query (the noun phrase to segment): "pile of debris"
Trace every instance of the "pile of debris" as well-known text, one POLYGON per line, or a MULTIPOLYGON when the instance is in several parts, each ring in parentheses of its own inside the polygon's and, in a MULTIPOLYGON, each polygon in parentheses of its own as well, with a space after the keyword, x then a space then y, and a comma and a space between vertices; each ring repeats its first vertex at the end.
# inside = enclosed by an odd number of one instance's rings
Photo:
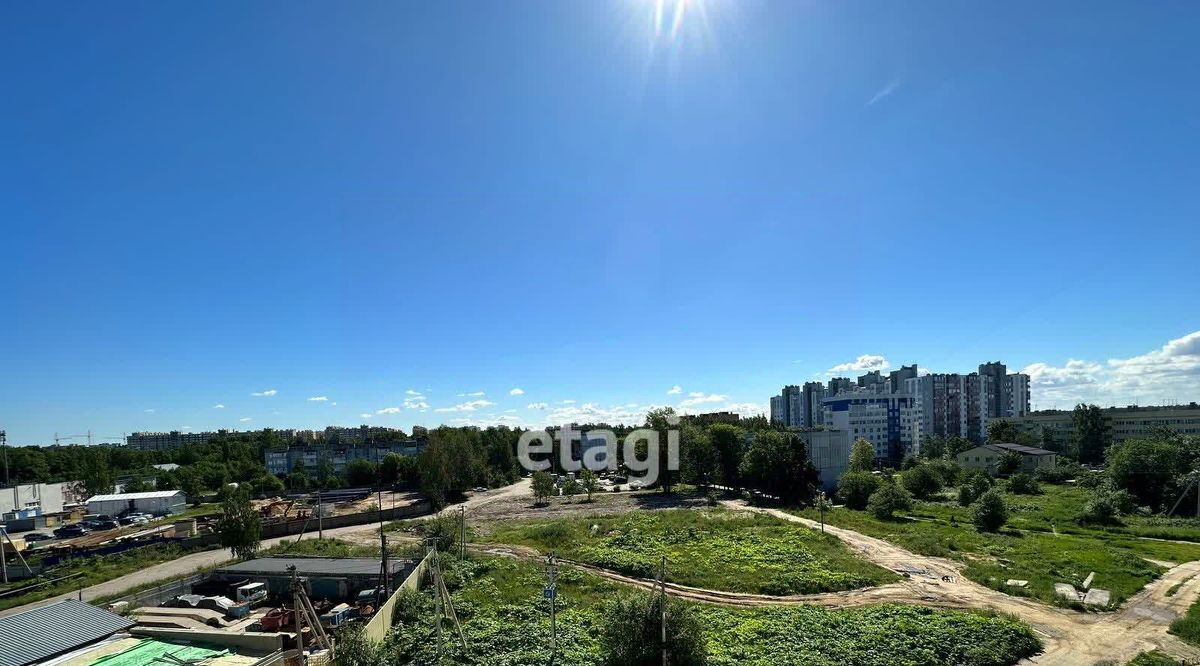
POLYGON ((1070 583, 1055 583, 1055 591, 1058 596, 1070 601, 1079 602, 1089 606, 1107 607, 1111 600, 1111 591, 1091 587, 1095 576, 1095 572, 1090 572, 1083 582, 1080 590, 1070 583))

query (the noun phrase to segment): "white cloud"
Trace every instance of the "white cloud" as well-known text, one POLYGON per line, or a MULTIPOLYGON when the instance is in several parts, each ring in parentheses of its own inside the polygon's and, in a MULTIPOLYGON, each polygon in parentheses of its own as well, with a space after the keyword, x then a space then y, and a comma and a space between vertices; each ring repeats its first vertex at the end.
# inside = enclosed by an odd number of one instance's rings
POLYGON ((406 395, 416 397, 424 397, 423 393, 420 392, 413 389, 406 390, 406 395))
POLYGON ((768 414, 769 410, 767 405, 760 403, 733 403, 731 402, 721 407, 720 411, 729 411, 739 414, 742 418, 764 415, 768 414))
POLYGON ((213 405, 212 409, 225 409, 225 405, 223 404, 215 404, 217 405, 213 405))
POLYGON ((568 400, 564 400, 560 401, 560 404, 568 405, 575 404, 577 400, 569 399, 568 400))
POLYGON ((535 402, 527 405, 527 408, 533 410, 546 410, 549 405, 545 402, 535 402))
POLYGON ((1087 360, 1069 359, 1064 366, 1053 366, 1042 362, 1030 364, 1022 371, 1030 375, 1032 397, 1035 408, 1067 408, 1080 401, 1109 405, 1168 403, 1190 399, 1200 392, 1200 330, 1169 341, 1159 348, 1143 354, 1124 359, 1114 358, 1102 363, 1087 360))
POLYGON ((263 391, 250 394, 255 397, 271 397, 277 394, 277 389, 271 389, 263 391))
POLYGON ((388 414, 395 414, 400 412, 402 408, 393 406, 377 410, 376 413, 381 415, 388 414))
POLYGON ((429 404, 425 401, 423 396, 418 397, 409 397, 404 400, 403 404, 406 409, 410 409, 424 411, 429 408, 429 404))
POLYGON ((457 394, 457 397, 481 397, 485 395, 485 391, 479 390, 481 391, 477 391, 457 394))
POLYGON ((875 93, 872 97, 866 104, 866 106, 871 106, 891 95, 899 87, 900 83, 898 79, 891 79, 885 86, 875 93))
POLYGON ((307 401, 316 402, 327 402, 328 398, 325 396, 316 396, 307 398, 307 401))
POLYGON ((150 409, 144 409, 143 411, 146 413, 154 413, 156 410, 152 408, 148 408, 150 409))
POLYGON ((370 419, 373 415, 369 413, 360 413, 360 418, 366 419, 370 419))
POLYGON ((727 402, 729 396, 722 394, 706 394, 702 392, 690 392, 687 397, 679 402, 679 406, 682 408, 692 407, 697 405, 727 402))
POLYGON ((675 385, 667 391, 667 395, 676 395, 682 393, 682 389, 680 385, 675 385))
POLYGON ((481 399, 463 403, 450 407, 438 408, 434 410, 437 412, 451 412, 474 411, 481 407, 487 407, 496 404, 490 401, 481 399))
POLYGON ((829 369, 826 373, 831 375, 851 371, 866 371, 883 370, 889 368, 890 364, 884 356, 865 354, 860 356, 853 361, 836 365, 829 369))
POLYGON ((188 425, 184 425, 179 427, 179 430, 183 431, 187 431, 192 429, 192 426, 188 425))
POLYGON ((248 422, 254 420, 250 417, 243 417, 238 420, 241 422, 248 422))
POLYGON ((520 388, 514 388, 509 391, 509 396, 519 396, 524 394, 524 391, 520 388))

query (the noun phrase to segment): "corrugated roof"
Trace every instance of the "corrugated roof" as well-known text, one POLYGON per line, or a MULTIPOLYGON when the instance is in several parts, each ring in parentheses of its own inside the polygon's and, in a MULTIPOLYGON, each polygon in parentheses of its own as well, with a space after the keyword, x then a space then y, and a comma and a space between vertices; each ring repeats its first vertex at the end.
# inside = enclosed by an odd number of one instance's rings
POLYGON ((133 626, 135 622, 104 610, 73 599, 69 599, 0 619, 0 666, 26 666, 93 643, 133 626))
MULTIPOLYGON (((375 576, 380 572, 380 560, 375 558, 331 558, 309 557, 265 557, 238 563, 217 569, 218 573, 235 573, 241 575, 289 575, 287 567, 295 564, 299 576, 340 576, 344 575, 375 576)), ((389 560, 389 567, 393 575, 412 566, 412 562, 407 560, 389 560)))
POLYGON ((98 495, 90 497, 86 501, 90 503, 94 501, 111 501, 116 500, 121 501, 143 499, 166 498, 184 494, 179 490, 169 490, 165 491, 154 491, 134 493, 129 493, 98 495))
POLYGON ((1054 454, 1054 452, 1044 449, 1011 443, 992 443, 991 446, 1005 450, 1031 455, 1043 455, 1054 454))

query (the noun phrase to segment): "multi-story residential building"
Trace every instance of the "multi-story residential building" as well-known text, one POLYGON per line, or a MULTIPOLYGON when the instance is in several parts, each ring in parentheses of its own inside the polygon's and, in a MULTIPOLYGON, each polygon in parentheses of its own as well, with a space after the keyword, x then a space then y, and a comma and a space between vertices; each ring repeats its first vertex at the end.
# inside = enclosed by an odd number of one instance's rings
POLYGON ((824 386, 821 382, 808 382, 802 386, 790 385, 783 387, 780 395, 771 397, 771 421, 789 427, 812 428, 822 424, 821 404, 826 394, 824 386))
POLYGON ((215 432, 182 432, 178 431, 164 432, 135 432, 126 437, 126 447, 147 451, 153 451, 177 448, 183 445, 203 444, 217 437, 234 436, 241 434, 236 431, 219 430, 215 432))
POLYGON ((328 461, 336 474, 343 473, 347 465, 353 460, 364 459, 379 464, 388 453, 396 453, 402 455, 417 455, 425 448, 422 442, 411 440, 407 441, 346 446, 340 445, 295 446, 265 451, 264 456, 264 463, 269 473, 277 475, 289 474, 301 461, 310 474, 324 461, 328 461))
POLYGON ((835 377, 830 380, 828 387, 828 393, 827 397, 832 397, 842 392, 851 391, 856 388, 854 381, 849 378, 843 377, 835 377))
POLYGON ((770 422, 778 424, 786 424, 786 412, 784 408, 784 400, 781 394, 770 398, 770 422))
POLYGON ((975 443, 981 442, 986 431, 987 409, 987 386, 990 382, 990 378, 973 373, 967 375, 939 373, 918 378, 916 383, 918 395, 917 402, 920 406, 920 429, 922 438, 934 436, 939 437, 963 436, 975 443))
POLYGON ((400 436, 400 430, 386 427, 361 425, 356 427, 329 426, 324 429, 322 439, 325 443, 350 444, 369 443, 381 440, 392 440, 400 436))
MULTIPOLYGON (((1168 430, 1187 435, 1200 435, 1200 405, 1194 402, 1187 405, 1173 406, 1134 406, 1105 408, 1101 410, 1106 426, 1106 446, 1128 440, 1149 437, 1162 430, 1168 430)), ((1009 419, 1012 423, 1039 438, 1045 447, 1060 451, 1068 450, 1074 436, 1073 412, 1068 410, 1042 410, 1009 419)))
POLYGON ((807 382, 802 387, 804 415, 804 427, 811 428, 823 425, 823 402, 827 395, 826 387, 820 382, 807 382))
POLYGON ((885 388, 888 380, 882 376, 880 370, 875 370, 862 375, 857 378, 857 388, 864 389, 881 390, 885 388))
POLYGON ((874 446, 877 460, 899 462, 903 455, 914 448, 914 436, 919 417, 914 395, 906 393, 881 393, 873 387, 851 392, 845 392, 825 399, 823 405, 824 425, 826 429, 845 431, 851 440, 864 439, 874 446))
POLYGON ((852 441, 848 433, 841 430, 808 431, 800 435, 805 440, 808 457, 818 472, 822 487, 827 491, 833 490, 843 473, 848 469, 850 452, 852 441))

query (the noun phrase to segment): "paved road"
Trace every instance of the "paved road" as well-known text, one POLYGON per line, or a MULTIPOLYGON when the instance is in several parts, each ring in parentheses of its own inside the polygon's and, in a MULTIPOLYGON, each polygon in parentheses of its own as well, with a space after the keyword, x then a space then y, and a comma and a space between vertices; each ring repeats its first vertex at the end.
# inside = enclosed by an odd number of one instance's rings
MULTIPOLYGON (((174 577, 188 575, 199 569, 217 566, 233 560, 233 555, 227 548, 194 553, 74 592, 66 593, 28 604, 0 611, 0 618, 69 598, 81 598, 85 601, 121 593, 134 587, 174 577)), ((512 485, 479 493, 471 493, 465 502, 446 507, 441 513, 457 512, 464 505, 469 513, 474 508, 529 491, 529 479, 523 479, 512 485)), ((345 537, 352 534, 377 532, 377 526, 367 525, 356 525, 323 530, 326 538, 345 537)), ((262 547, 265 548, 296 539, 296 535, 263 540, 262 547)), ((304 539, 317 538, 314 524, 311 531, 303 535, 304 539)))

